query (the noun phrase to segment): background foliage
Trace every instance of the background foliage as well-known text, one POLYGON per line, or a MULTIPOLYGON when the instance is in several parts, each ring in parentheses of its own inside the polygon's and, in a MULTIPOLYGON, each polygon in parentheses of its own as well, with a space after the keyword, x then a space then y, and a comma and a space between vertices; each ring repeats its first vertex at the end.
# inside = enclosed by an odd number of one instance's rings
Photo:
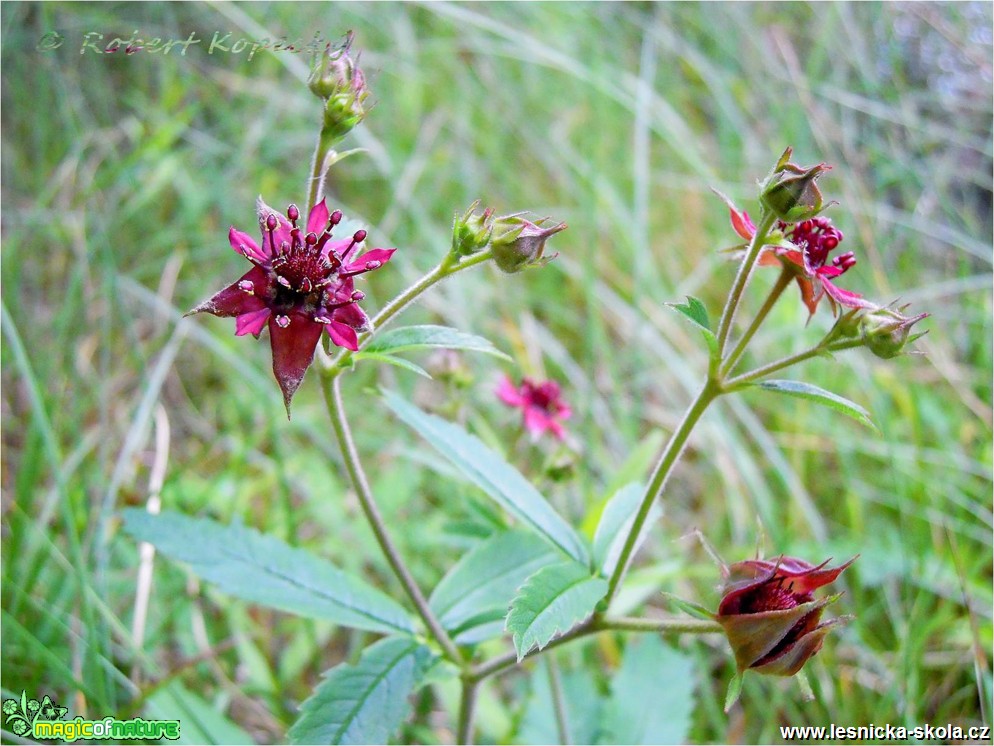
MULTIPOLYGON (((183 565, 157 558, 143 645, 132 636, 139 548, 122 530, 116 512, 159 491, 167 508, 246 524, 322 555, 399 596, 343 478, 313 380, 305 381, 287 423, 265 345, 233 337, 231 322, 180 315, 243 269, 224 236, 230 224, 251 230, 257 193, 276 206, 301 201, 320 110, 304 85, 308 60, 290 53, 206 53, 212 36, 335 38, 354 28, 377 104, 350 142, 369 150, 336 166, 328 189, 334 203, 371 227, 371 245, 400 247, 389 269, 367 284, 373 309, 436 262, 448 245, 452 215, 480 196, 503 213, 528 208, 570 223, 551 245, 563 255, 545 269, 507 278, 490 268, 460 276, 431 294, 404 322, 452 325, 492 340, 529 374, 559 378, 574 409, 575 458, 514 444, 519 423, 493 396, 495 359, 469 355, 460 361, 470 386, 363 363, 345 384, 360 446, 375 477, 374 488, 421 583, 428 588, 498 520, 474 488, 450 473, 366 391, 382 382, 467 425, 540 481, 559 509, 579 525, 620 483, 643 478, 653 452, 685 406, 705 365, 696 332, 663 305, 693 292, 716 310, 734 271, 717 250, 735 242, 714 185, 748 208, 753 183, 788 143, 802 163, 824 160, 837 165, 822 185, 843 204, 831 214, 861 259, 847 286, 883 302, 897 296, 932 314, 921 357, 884 362, 862 354, 808 363, 797 375, 866 405, 882 436, 799 400, 753 394, 721 401, 696 431, 621 601, 648 615, 670 612, 658 586, 714 607, 718 571, 687 530, 697 526, 727 560, 784 552, 810 558, 862 556, 844 578, 847 594, 834 610, 858 615, 809 666, 816 699, 805 703, 793 681, 747 680, 739 709, 721 714, 731 657, 720 639, 673 641, 684 657, 650 639, 602 635, 557 654, 577 740, 673 738, 610 730, 634 727, 623 710, 635 695, 686 720, 690 741, 779 741, 778 724, 976 723, 989 716, 991 683, 991 6, 987 4, 128 4, 3 4, 3 389, 3 696, 45 692, 76 714, 180 716, 188 741, 281 740, 323 670, 358 653, 373 638, 233 600, 196 581, 183 565), (203 38, 184 56, 78 54, 85 32, 128 37, 135 28, 145 37, 203 38), (696 697, 663 691, 669 676, 697 682, 696 697), (659 691, 642 687, 644 660, 659 660, 659 691), (66 37, 62 48, 39 52, 37 39, 53 28, 66 37)), ((487 683, 480 698, 480 740, 549 741, 549 679, 541 663, 487 683)), ((828 326, 789 295, 753 347, 758 354, 801 348, 828 326)), ((448 740, 455 692, 435 685, 423 690, 403 740, 448 740)), ((754 283, 753 303, 773 276, 754 283)))

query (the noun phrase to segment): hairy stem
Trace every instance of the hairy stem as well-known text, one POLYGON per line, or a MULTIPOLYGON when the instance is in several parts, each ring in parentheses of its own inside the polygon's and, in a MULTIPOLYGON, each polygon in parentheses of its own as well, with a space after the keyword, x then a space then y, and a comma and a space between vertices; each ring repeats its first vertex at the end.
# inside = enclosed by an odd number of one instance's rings
POLYGON ((338 378, 327 378, 322 379, 326 405, 346 467, 364 513, 378 543, 391 567, 430 633, 442 648, 449 659, 461 665, 463 661, 458 649, 432 612, 425 598, 389 536, 383 519, 375 502, 365 473, 361 464, 344 410, 338 378))
POLYGON ((312 208, 318 202, 322 195, 325 178, 325 161, 331 146, 326 135, 322 129, 317 142, 312 162, 311 175, 308 180, 308 190, 307 210, 304 215, 309 216, 312 208))
POLYGON ((727 391, 731 391, 773 373, 822 354, 857 348, 863 346, 864 342, 860 338, 850 340, 844 340, 826 345, 820 344, 807 350, 770 363, 748 372, 727 380, 724 384, 727 391))
POLYGON ((731 372, 751 340, 794 277, 794 273, 787 267, 783 267, 779 276, 762 306, 734 348, 725 359, 722 370, 722 375, 726 376, 731 372))
MULTIPOLYGON (((532 649, 524 658, 532 658, 580 638, 601 632, 614 630, 657 633, 662 634, 710 634, 719 633, 723 631, 718 623, 705 620, 683 619, 669 619, 651 620, 647 619, 594 617, 590 619, 550 642, 544 649, 532 649)), ((470 680, 479 681, 514 667, 518 661, 517 654, 512 651, 479 664, 471 670, 470 680)))
POLYGON ((764 210, 764 212, 746 251, 746 257, 740 265, 727 300, 719 323, 717 335, 719 347, 719 355, 723 356, 724 351, 737 309, 753 269, 770 231, 776 220, 776 216, 764 210))
POLYGON ((457 734, 457 744, 471 744, 476 700, 479 680, 468 678, 463 678, 462 683, 457 734))
POLYGON ((557 728, 557 732, 560 744, 567 745, 572 743, 565 703, 558 667, 553 654, 546 658, 546 664, 552 702, 557 728))
POLYGON ((614 597, 626 572, 637 541, 652 505, 662 491, 673 467, 679 458, 694 427, 710 403, 722 393, 721 385, 710 377, 698 395, 685 413, 683 418, 666 445, 657 462, 635 518, 628 532, 616 565, 610 579, 608 592, 602 604, 606 610, 614 597))

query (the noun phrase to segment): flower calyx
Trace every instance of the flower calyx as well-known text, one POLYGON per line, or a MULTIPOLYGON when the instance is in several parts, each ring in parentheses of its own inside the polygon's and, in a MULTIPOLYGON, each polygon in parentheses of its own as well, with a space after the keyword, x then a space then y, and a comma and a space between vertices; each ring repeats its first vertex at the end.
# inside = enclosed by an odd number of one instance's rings
POLYGON ((762 204, 781 220, 790 223, 817 216, 826 206, 816 181, 823 173, 831 169, 830 165, 822 163, 809 167, 802 167, 790 161, 793 149, 788 147, 781 156, 773 170, 762 186, 760 198, 762 204))
POLYGON ((816 566, 797 558, 783 556, 775 560, 749 560, 736 563, 727 568, 723 595, 715 618, 724 630, 734 653, 739 672, 753 670, 764 675, 793 676, 821 648, 825 637, 832 628, 850 619, 846 617, 820 622, 824 607, 837 600, 840 594, 816 600, 812 592, 834 581, 856 558, 836 567, 827 567, 828 561, 816 566))
POLYGON ((454 217, 452 242, 450 255, 459 258, 474 255, 486 249, 490 243, 494 228, 494 208, 485 208, 480 214, 477 211, 482 201, 476 199, 462 216, 458 214, 454 217))
POLYGON ((566 229, 567 225, 563 222, 545 225, 551 218, 542 218, 532 222, 521 216, 526 213, 517 213, 498 218, 494 221, 491 242, 494 260, 498 268, 507 273, 515 273, 528 268, 544 266, 559 254, 543 258, 546 242, 553 235, 566 229))

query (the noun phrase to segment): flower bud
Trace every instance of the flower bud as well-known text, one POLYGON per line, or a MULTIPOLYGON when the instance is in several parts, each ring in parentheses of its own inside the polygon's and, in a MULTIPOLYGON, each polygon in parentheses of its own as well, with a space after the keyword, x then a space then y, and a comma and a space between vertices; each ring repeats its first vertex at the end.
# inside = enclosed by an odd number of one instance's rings
POLYGON ((728 568, 724 592, 715 618, 724 630, 734 653, 739 671, 750 669, 765 675, 793 676, 821 648, 824 638, 833 626, 849 620, 844 618, 819 623, 824 607, 838 599, 838 595, 820 600, 814 600, 813 591, 834 581, 856 558, 834 568, 826 568, 827 561, 817 566, 792 557, 781 557, 775 561, 752 560, 735 563, 728 568))
POLYGON ((792 148, 787 148, 767 180, 763 184, 761 198, 763 204, 780 219, 788 223, 798 222, 817 215, 824 207, 822 195, 816 184, 816 178, 832 167, 824 163, 807 168, 801 167, 789 161, 792 152, 792 148))
POLYGON ((898 311, 887 308, 881 308, 862 316, 860 323, 860 332, 866 347, 875 355, 883 359, 889 359, 902 355, 908 344, 921 337, 924 333, 911 336, 910 332, 913 325, 928 316, 926 312, 913 317, 907 317, 898 311))
POLYGON ((544 218, 533 223, 520 216, 524 213, 518 213, 498 218, 494 223, 491 243, 495 263, 503 272, 514 273, 533 266, 542 266, 556 256, 542 260, 545 244, 549 237, 567 228, 566 223, 560 223, 547 227, 540 227, 551 218, 544 218))
POLYGON ((475 213, 480 204, 480 200, 476 200, 462 216, 456 215, 453 225, 453 232, 451 254, 458 256, 469 256, 485 249, 489 243, 493 232, 493 208, 487 208, 480 214, 475 213))
POLYGON ((312 93, 325 100, 323 133, 332 138, 339 139, 353 129, 366 116, 363 104, 369 93, 365 81, 365 75, 349 52, 355 35, 350 31, 341 47, 334 48, 328 47, 326 52, 313 69, 308 80, 308 85, 312 93))

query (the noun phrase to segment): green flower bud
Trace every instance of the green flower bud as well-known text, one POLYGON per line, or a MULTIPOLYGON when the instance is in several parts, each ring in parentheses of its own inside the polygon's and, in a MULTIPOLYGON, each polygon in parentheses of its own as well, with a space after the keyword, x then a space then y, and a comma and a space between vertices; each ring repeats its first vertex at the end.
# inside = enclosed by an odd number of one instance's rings
POLYGON ((350 30, 342 46, 335 48, 328 47, 326 52, 314 67, 308 80, 308 86, 313 93, 325 101, 323 132, 327 137, 339 139, 353 129, 365 116, 364 101, 369 94, 364 75, 358 64, 358 59, 351 56, 350 50, 355 36, 350 30))
POLYGON ((469 256, 484 250, 490 242, 493 231, 493 208, 487 208, 481 213, 477 215, 476 211, 480 204, 480 200, 476 200, 462 216, 457 215, 454 220, 451 254, 458 256, 469 256))
POLYGON ((515 273, 532 266, 543 266, 557 255, 542 260, 545 244, 549 237, 566 229, 566 223, 560 223, 547 227, 540 227, 551 218, 544 218, 533 223, 521 217, 523 212, 498 218, 494 223, 491 243, 494 259, 499 269, 507 273, 515 273))
POLYGON ((779 218, 789 224, 816 216, 823 209, 823 198, 815 180, 831 167, 824 163, 805 169, 790 163, 779 165, 781 170, 773 176, 761 195, 761 202, 779 218))
POLYGON ((860 332, 866 347, 875 355, 883 359, 890 359, 901 355, 910 343, 922 336, 923 334, 910 335, 912 326, 929 315, 925 312, 914 317, 907 317, 898 311, 885 308, 881 308, 871 313, 867 314, 860 319, 860 332))

